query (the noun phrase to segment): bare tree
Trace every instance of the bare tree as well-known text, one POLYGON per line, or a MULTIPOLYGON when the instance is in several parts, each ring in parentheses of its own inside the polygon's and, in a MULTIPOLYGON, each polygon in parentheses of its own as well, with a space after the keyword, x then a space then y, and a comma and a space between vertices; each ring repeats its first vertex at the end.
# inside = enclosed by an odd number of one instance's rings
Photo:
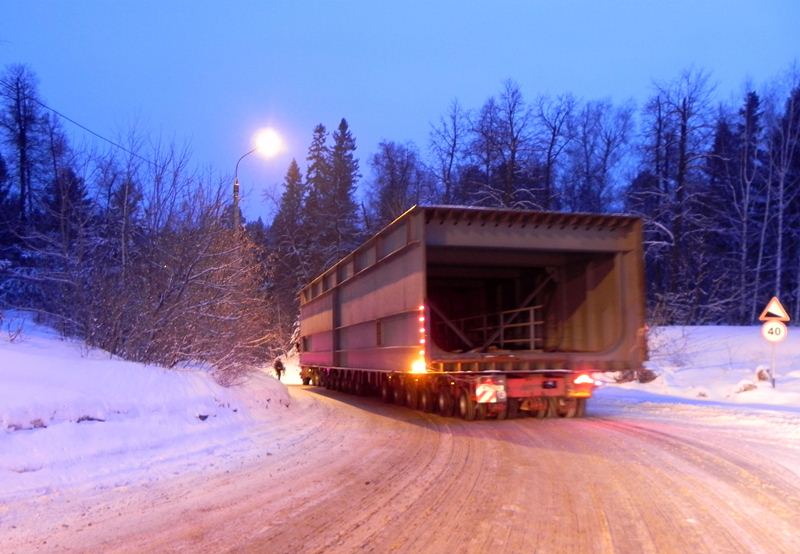
POLYGON ((431 201, 434 197, 433 179, 421 162, 415 146, 411 143, 403 145, 392 142, 382 141, 378 146, 378 150, 372 157, 370 161, 374 177, 370 185, 372 201, 369 210, 372 224, 368 231, 374 232, 389 223, 413 205, 431 201))
POLYGON ((476 204, 480 205, 519 208, 529 208, 538 207, 534 180, 531 175, 533 156, 533 115, 524 100, 518 85, 509 80, 504 83, 502 92, 498 98, 491 97, 483 105, 471 127, 472 139, 469 146, 469 152, 476 170, 471 174, 481 180, 474 182, 476 204))
POLYGON ((496 100, 492 97, 487 100, 471 122, 470 133, 472 137, 469 146, 469 154, 477 171, 472 173, 470 187, 476 190, 474 201, 477 205, 492 206, 506 206, 508 199, 501 196, 495 188, 495 171, 498 161, 498 134, 500 115, 496 100))
POLYGON ((518 85, 510 80, 506 80, 499 101, 499 131, 496 143, 500 162, 499 171, 501 195, 505 206, 527 208, 537 207, 536 199, 529 182, 525 182, 525 174, 530 168, 533 152, 533 116, 523 97, 518 85))
POLYGON ((710 104, 711 87, 706 73, 687 70, 672 82, 656 84, 654 94, 643 111, 644 129, 642 140, 643 163, 639 174, 627 191, 627 205, 645 218, 645 246, 651 306, 663 305, 666 322, 686 322, 702 312, 712 294, 709 286, 712 273, 698 263, 713 264, 715 259, 702 251, 707 248, 708 218, 708 196, 705 192, 707 160, 713 134, 713 119, 710 104), (706 281, 697 280, 698 275, 702 275, 706 281))
POLYGON ((433 173, 439 185, 441 202, 445 204, 453 203, 458 197, 456 190, 460 180, 459 170, 466 145, 468 129, 468 122, 467 115, 461 107, 457 100, 453 100, 446 115, 440 118, 438 125, 431 126, 430 137, 430 148, 433 158, 433 173))
MULTIPOLYGON (((786 99, 780 112, 775 101, 767 112, 767 117, 769 126, 768 157, 771 168, 769 185, 773 188, 775 227, 775 268, 773 286, 773 294, 780 296, 783 292, 783 282, 785 278, 785 259, 787 255, 783 240, 787 233, 792 240, 798 236, 796 228, 788 229, 787 222, 791 207, 799 193, 800 175, 797 169, 800 158, 800 72, 794 67, 786 77, 786 99)), ((800 283, 795 291, 800 296, 800 283)), ((800 267, 800 254, 798 254, 798 267, 800 267)))
POLYGON ((37 164, 41 161, 39 153, 42 147, 41 132, 42 112, 38 98, 36 77, 28 67, 23 65, 12 65, 7 68, 0 79, 0 127, 4 143, 11 147, 14 155, 11 160, 16 173, 18 216, 21 225, 25 228, 34 208, 33 187, 37 164))
POLYGON ((692 234, 702 232, 703 224, 695 219, 697 212, 692 204, 694 197, 693 185, 697 183, 697 176, 702 170, 707 154, 713 127, 710 111, 710 96, 713 89, 709 84, 709 76, 706 72, 686 70, 682 73, 678 80, 666 85, 658 85, 659 94, 664 97, 666 106, 677 127, 677 148, 673 190, 674 194, 671 226, 675 240, 671 253, 670 272, 671 292, 676 293, 689 276, 690 258, 690 239, 692 234))
POLYGON ((564 206, 572 211, 604 212, 609 210, 617 193, 614 186, 616 182, 614 173, 626 151, 632 127, 632 106, 626 105, 616 108, 608 101, 588 101, 571 120, 571 141, 567 149, 568 167, 565 174, 562 195, 564 206))
POLYGON ((555 208, 557 203, 556 184, 556 170, 558 161, 562 153, 569 143, 571 138, 568 124, 575 108, 575 99, 570 95, 564 95, 553 99, 545 96, 539 97, 537 104, 538 138, 538 148, 542 153, 542 207, 546 210, 555 208))

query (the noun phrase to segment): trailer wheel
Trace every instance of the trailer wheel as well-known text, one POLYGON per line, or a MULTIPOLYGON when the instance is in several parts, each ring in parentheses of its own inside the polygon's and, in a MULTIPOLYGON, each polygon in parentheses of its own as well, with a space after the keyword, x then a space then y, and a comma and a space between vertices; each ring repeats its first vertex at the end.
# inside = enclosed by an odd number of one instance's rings
POLYGON ((496 416, 497 420, 505 420, 508 416, 508 410, 509 402, 507 401, 507 402, 502 404, 499 410, 498 412, 497 410, 496 416))
POLYGON ((586 413, 587 398, 581 398, 577 400, 577 404, 576 417, 585 417, 586 413))
POLYGON ((381 387, 380 392, 381 398, 384 402, 389 403, 392 401, 392 389, 389 382, 384 379, 381 383, 381 387))
POLYGON ((506 405, 506 417, 509 419, 514 419, 519 417, 520 400, 516 398, 508 398, 506 405))
POLYGON ((555 417, 557 405, 556 404, 556 399, 552 398, 544 398, 544 405, 539 407, 538 409, 534 411, 534 414, 537 419, 549 418, 550 417, 555 417))
POLYGON ((433 402, 433 398, 431 390, 427 387, 423 386, 419 392, 419 409, 425 412, 429 413, 433 411, 434 407, 433 402))
POLYGON ((404 404, 405 396, 404 389, 402 385, 398 383, 394 386, 392 390, 393 394, 393 399, 394 403, 401 406, 404 404))
POLYGON ((458 405, 459 414, 464 420, 471 421, 475 419, 476 415, 476 407, 474 402, 467 393, 468 392, 462 390, 459 396, 458 405))
POLYGON ((306 377, 302 379, 302 381, 303 385, 307 386, 310 385, 311 381, 311 379, 307 377, 306 377))
POLYGON ((417 389, 413 386, 409 386, 405 388, 405 405, 412 409, 417 409, 419 404, 419 397, 417 389))
POLYGON ((559 417, 566 418, 572 418, 576 416, 578 408, 578 399, 572 398, 559 398, 555 399, 557 404, 557 413, 559 417))
POLYGON ((448 388, 443 387, 439 389, 437 396, 437 407, 440 414, 445 417, 453 416, 453 404, 450 397, 448 388))

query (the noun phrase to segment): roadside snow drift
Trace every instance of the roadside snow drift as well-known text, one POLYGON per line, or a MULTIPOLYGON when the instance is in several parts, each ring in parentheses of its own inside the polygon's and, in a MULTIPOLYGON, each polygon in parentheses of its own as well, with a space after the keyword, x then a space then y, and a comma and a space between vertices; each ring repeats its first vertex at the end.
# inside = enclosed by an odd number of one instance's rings
POLYGON ((262 373, 253 375, 243 384, 229 388, 218 385, 206 371, 195 369, 168 370, 114 359, 102 351, 88 351, 79 343, 62 339, 53 331, 25 320, 12 325, 24 325, 22 333, 13 339, 6 323, 0 336, 0 499, 58 485, 87 484, 118 484, 139 473, 150 478, 191 465, 194 460, 225 451, 232 443, 248 440, 248 429, 263 420, 267 420, 289 405, 289 397, 284 385, 262 373))
POLYGON ((787 340, 776 344, 768 343, 761 335, 759 326, 677 326, 652 329, 649 338, 650 361, 646 365, 659 376, 653 381, 645 384, 635 383, 620 385, 621 388, 667 396, 737 404, 781 406, 800 408, 800 329, 790 330, 787 340), (769 369, 776 380, 774 388, 769 377, 769 369), (771 368, 774 353, 775 366, 771 368))

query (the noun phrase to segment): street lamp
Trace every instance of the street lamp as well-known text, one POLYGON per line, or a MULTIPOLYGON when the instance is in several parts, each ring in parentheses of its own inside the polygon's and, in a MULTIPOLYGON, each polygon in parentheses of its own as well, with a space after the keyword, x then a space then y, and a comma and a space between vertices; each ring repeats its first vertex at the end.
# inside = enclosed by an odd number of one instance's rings
POLYGON ((281 152, 283 148, 283 142, 280 136, 274 129, 266 128, 261 131, 256 135, 254 140, 255 146, 250 150, 241 156, 237 162, 235 167, 233 193, 233 226, 234 230, 238 230, 240 226, 239 201, 239 192, 238 169, 240 162, 246 157, 254 152, 258 152, 265 157, 269 158, 274 156, 281 152))

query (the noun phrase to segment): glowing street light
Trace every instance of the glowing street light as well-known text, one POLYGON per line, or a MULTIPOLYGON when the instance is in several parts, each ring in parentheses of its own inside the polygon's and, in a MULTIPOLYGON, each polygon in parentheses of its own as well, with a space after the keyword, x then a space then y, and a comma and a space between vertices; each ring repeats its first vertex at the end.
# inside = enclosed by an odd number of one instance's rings
POLYGON ((240 162, 249 155, 256 152, 267 158, 273 157, 278 154, 283 150, 283 142, 279 134, 274 129, 266 128, 257 133, 254 139, 255 146, 250 150, 241 156, 237 162, 235 167, 233 193, 233 226, 234 230, 238 230, 240 226, 239 201, 239 192, 238 169, 240 162))

